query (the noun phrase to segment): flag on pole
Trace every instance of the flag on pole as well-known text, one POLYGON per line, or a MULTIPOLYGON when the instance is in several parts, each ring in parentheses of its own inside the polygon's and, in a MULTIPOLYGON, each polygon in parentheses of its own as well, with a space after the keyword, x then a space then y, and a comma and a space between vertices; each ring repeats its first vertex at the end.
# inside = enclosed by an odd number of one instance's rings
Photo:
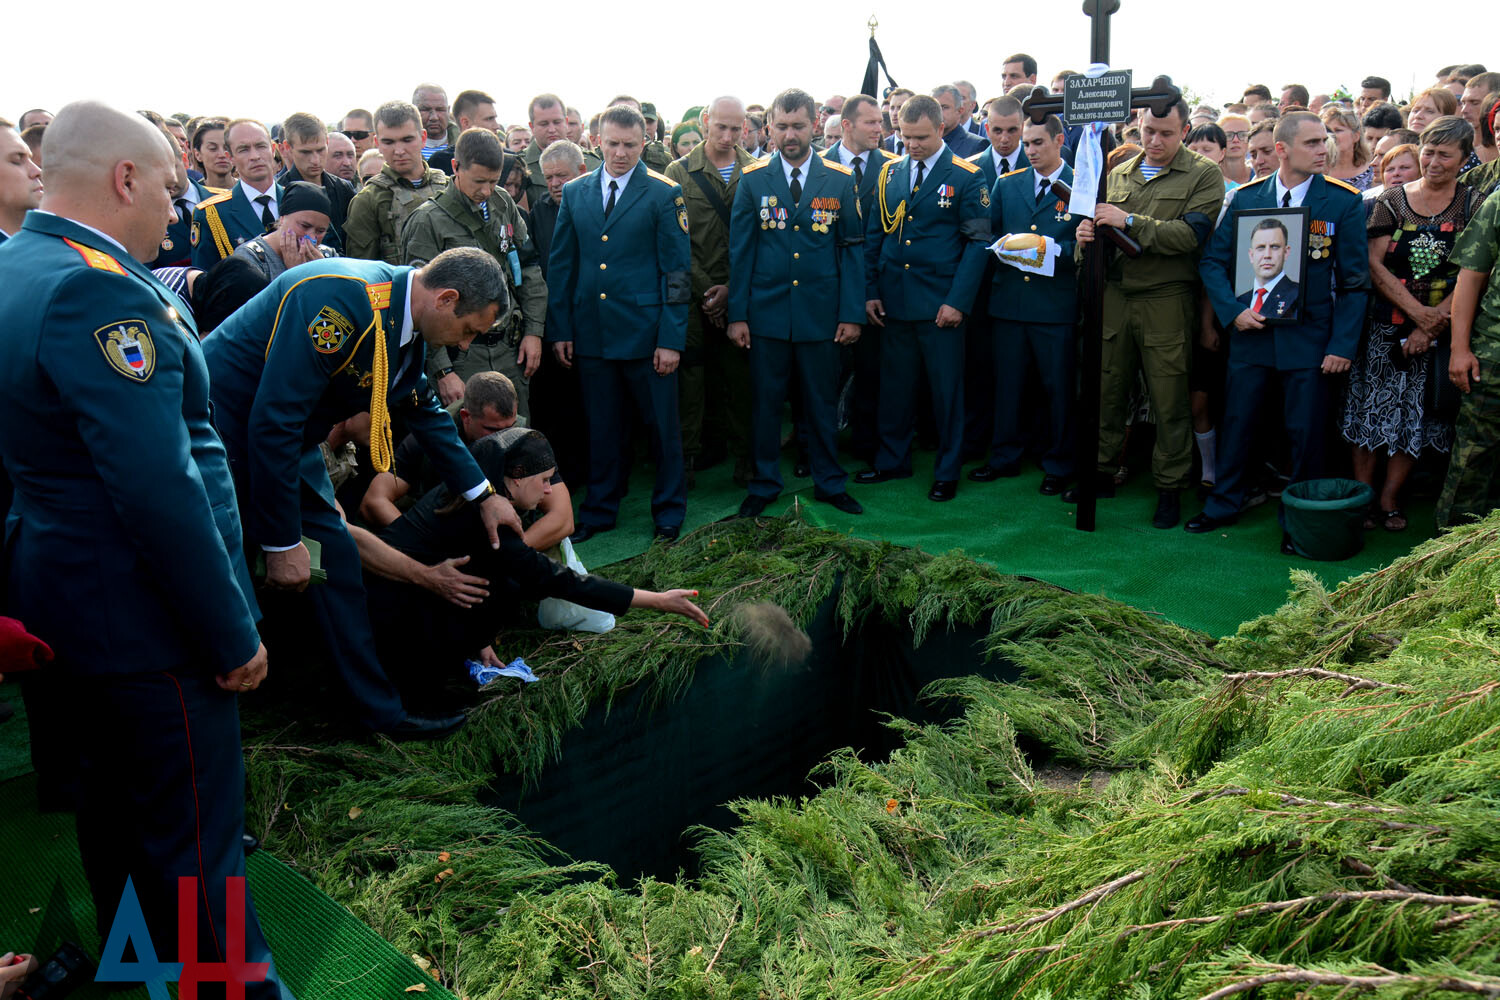
POLYGON ((869 49, 869 57, 860 92, 875 97, 878 101, 882 96, 879 87, 879 73, 884 70, 886 78, 892 87, 898 86, 889 73, 875 35, 875 30, 878 23, 872 14, 869 23, 870 30, 869 49))

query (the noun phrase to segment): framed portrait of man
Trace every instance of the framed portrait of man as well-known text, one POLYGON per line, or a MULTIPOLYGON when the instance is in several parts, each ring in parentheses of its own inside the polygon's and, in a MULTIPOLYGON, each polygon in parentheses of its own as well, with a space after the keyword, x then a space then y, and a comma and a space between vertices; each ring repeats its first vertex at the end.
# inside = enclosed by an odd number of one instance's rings
POLYGON ((1234 290, 1240 303, 1263 317, 1268 324, 1296 323, 1302 319, 1305 295, 1303 278, 1310 214, 1309 209, 1285 207, 1242 211, 1236 215, 1234 290))

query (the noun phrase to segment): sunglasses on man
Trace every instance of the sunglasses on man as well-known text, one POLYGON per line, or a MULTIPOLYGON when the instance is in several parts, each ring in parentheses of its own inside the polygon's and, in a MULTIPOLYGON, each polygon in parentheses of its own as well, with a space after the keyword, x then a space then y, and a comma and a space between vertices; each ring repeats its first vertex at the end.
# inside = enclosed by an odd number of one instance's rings
POLYGON ((373 133, 368 130, 341 130, 343 134, 352 141, 362 141, 370 137, 373 133))

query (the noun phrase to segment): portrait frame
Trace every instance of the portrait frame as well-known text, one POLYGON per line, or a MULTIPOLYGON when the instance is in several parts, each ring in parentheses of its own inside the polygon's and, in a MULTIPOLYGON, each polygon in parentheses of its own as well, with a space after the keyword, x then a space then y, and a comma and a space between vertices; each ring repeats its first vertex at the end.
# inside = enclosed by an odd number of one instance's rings
POLYGON ((1235 297, 1247 308, 1253 308, 1259 268, 1273 266, 1273 257, 1267 254, 1267 240, 1257 234, 1284 230, 1286 243, 1281 262, 1280 277, 1263 298, 1261 314, 1267 325, 1295 324, 1302 321, 1306 304, 1307 251, 1311 213, 1308 207, 1274 207, 1238 211, 1235 216, 1233 286, 1235 297), (1254 250, 1263 264, 1252 262, 1251 255, 1259 239, 1259 248, 1254 250))

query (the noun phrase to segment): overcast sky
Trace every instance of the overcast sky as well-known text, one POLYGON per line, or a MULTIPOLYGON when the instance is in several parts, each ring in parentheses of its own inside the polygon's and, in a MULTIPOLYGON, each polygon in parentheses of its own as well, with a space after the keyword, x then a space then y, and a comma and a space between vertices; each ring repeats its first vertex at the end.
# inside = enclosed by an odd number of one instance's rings
MULTIPOLYGON (((332 121, 349 108, 410 96, 414 83, 431 78, 449 92, 478 87, 496 96, 504 123, 520 122, 533 92, 555 91, 589 115, 620 90, 657 103, 668 120, 724 91, 763 103, 787 85, 808 88, 818 99, 858 89, 866 63, 869 14, 879 16, 878 39, 897 82, 922 92, 956 77, 971 79, 984 96, 998 92, 1002 57, 1021 49, 1037 57, 1044 85, 1058 69, 1083 69, 1089 57, 1089 28, 1079 0, 950 4, 881 0, 757 0, 752 4, 675 0, 626 5, 583 0, 469 7, 368 0, 355 4, 316 2, 264 7, 264 16, 240 17, 222 4, 200 19, 186 9, 74 0, 10 4, 6 17, 7 54, 0 66, 1 116, 13 119, 30 106, 56 109, 71 99, 100 96, 127 106, 278 120, 298 109, 332 121), (476 40, 470 50, 450 46, 456 36, 476 40), (394 24, 413 17, 421 23, 406 31, 394 24), (264 37, 247 37, 253 22, 264 37)), ((1124 0, 1113 20, 1113 66, 1134 70, 1138 87, 1159 73, 1219 103, 1237 98, 1247 83, 1305 83, 1315 92, 1356 85, 1371 72, 1391 79, 1399 95, 1428 85, 1436 68, 1453 62, 1500 61, 1500 3, 1463 4, 1464 29, 1416 26, 1414 2, 1286 0, 1254 5, 1176 0, 1124 0)))

